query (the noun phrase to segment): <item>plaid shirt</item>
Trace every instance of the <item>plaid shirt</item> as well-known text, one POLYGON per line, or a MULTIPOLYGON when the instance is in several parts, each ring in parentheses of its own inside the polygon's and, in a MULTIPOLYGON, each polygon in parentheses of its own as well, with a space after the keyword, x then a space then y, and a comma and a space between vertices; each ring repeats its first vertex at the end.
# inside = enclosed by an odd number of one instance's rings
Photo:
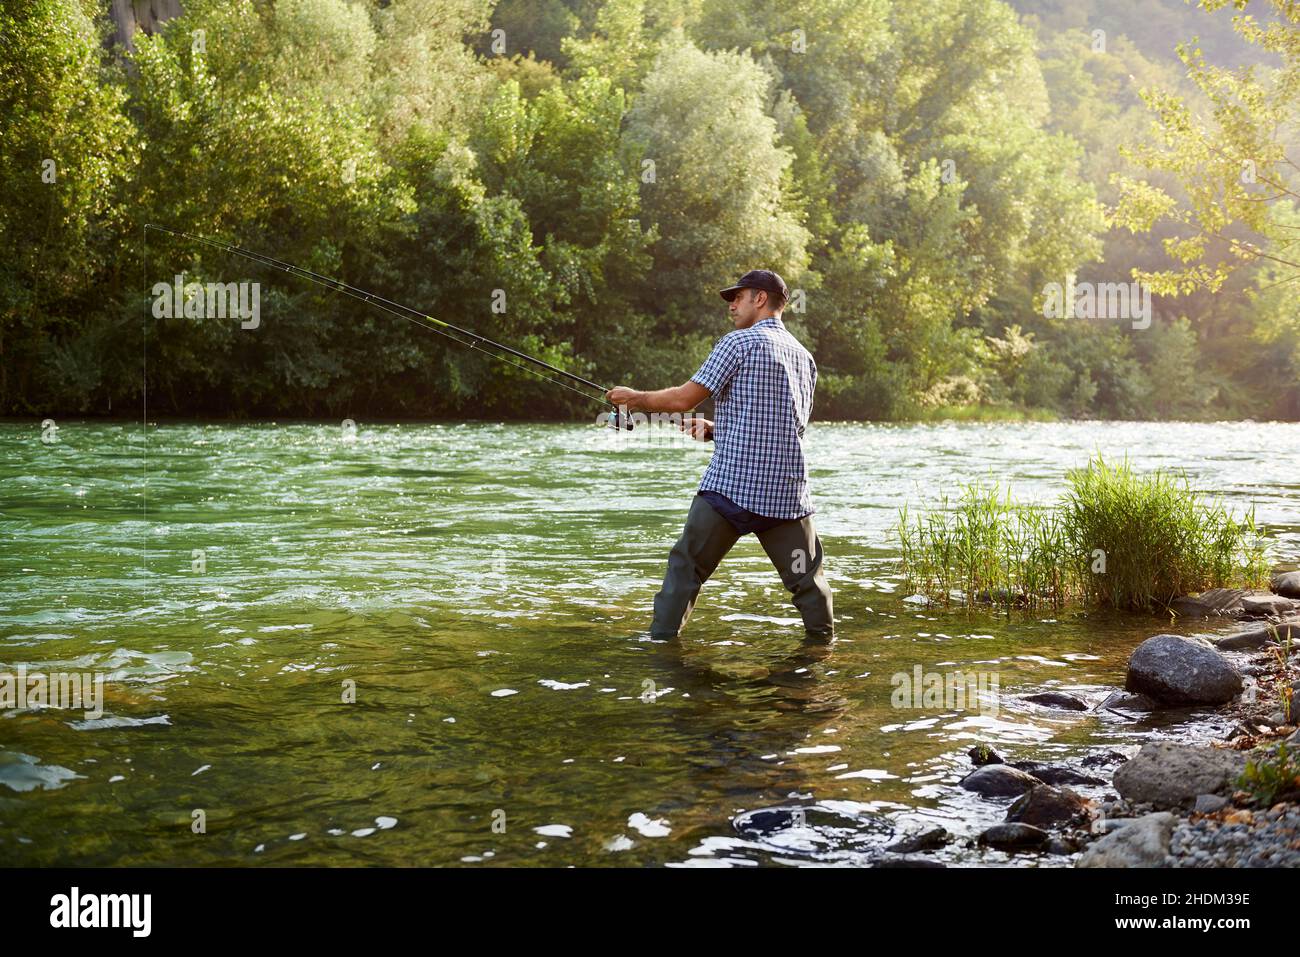
POLYGON ((817 374, 814 358, 786 329, 779 317, 770 316, 745 329, 736 330, 722 337, 692 380, 707 388, 715 399, 714 452, 698 488, 702 491, 717 491, 757 515, 794 520, 813 513, 808 486, 808 472, 801 442, 811 411, 817 374))

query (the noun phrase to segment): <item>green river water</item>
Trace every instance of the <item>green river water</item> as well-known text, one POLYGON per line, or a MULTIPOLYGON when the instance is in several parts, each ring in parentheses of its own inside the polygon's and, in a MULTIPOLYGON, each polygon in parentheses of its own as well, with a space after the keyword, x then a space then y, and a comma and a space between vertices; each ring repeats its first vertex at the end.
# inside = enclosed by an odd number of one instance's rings
MULTIPOLYGON (((37 422, 1 424, 0 671, 96 672, 105 676, 103 716, 50 708, 0 710, 0 859, 7 865, 342 865, 741 866, 861 863, 891 838, 938 824, 964 839, 1003 818, 1006 806, 956 790, 974 740, 988 741, 1010 758, 1077 758, 1091 750, 1126 749, 1177 727, 1184 715, 1137 723, 1112 713, 1045 711, 1016 697, 1049 686, 1097 698, 1119 684, 1132 646, 1169 625, 1146 617, 927 610, 904 601, 889 533, 900 504, 932 505, 958 481, 995 476, 1027 499, 1050 500, 1094 450, 1141 468, 1184 467, 1197 488, 1257 509, 1283 564, 1300 560, 1300 424, 1097 423, 897 426, 815 423, 806 440, 840 639, 824 657, 802 650, 799 619, 754 536, 744 537, 706 588, 680 644, 651 643, 643 635, 668 555, 710 450, 646 428, 630 437, 582 424, 235 424, 64 423, 46 443, 37 422), (996 672, 1001 686, 997 713, 891 707, 892 674, 924 669, 996 672)), ((932 858, 952 864, 1010 863, 1003 854, 964 849, 960 840, 932 858)), ((1014 863, 1061 865, 1069 859, 1028 857, 1014 863)))

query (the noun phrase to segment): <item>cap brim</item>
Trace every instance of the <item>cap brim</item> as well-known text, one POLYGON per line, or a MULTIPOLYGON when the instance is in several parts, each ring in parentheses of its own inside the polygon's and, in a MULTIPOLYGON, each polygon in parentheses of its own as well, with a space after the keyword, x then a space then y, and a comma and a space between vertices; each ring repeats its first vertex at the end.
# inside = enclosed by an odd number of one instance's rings
POLYGON ((740 290, 747 287, 742 286, 734 286, 721 290, 720 293, 721 297, 728 302, 732 301, 740 290))

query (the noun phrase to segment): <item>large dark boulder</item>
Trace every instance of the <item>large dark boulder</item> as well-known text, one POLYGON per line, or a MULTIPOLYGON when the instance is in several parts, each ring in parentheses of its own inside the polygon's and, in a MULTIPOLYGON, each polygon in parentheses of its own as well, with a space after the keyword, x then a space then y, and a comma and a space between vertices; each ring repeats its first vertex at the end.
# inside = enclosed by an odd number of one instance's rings
POLYGON ((1232 700, 1242 692, 1241 676, 1226 658, 1207 644, 1175 635, 1163 634, 1151 637, 1140 644, 1129 657, 1126 690, 1147 695, 1165 705, 1221 704, 1232 700))

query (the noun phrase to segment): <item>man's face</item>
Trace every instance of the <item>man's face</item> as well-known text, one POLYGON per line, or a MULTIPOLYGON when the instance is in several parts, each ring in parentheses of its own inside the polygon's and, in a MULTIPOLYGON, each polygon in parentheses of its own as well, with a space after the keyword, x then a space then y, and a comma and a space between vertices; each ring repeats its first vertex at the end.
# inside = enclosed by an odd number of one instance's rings
POLYGON ((746 329, 763 317, 767 302, 767 295, 765 291, 746 288, 738 291, 729 304, 729 312, 736 329, 746 329))

